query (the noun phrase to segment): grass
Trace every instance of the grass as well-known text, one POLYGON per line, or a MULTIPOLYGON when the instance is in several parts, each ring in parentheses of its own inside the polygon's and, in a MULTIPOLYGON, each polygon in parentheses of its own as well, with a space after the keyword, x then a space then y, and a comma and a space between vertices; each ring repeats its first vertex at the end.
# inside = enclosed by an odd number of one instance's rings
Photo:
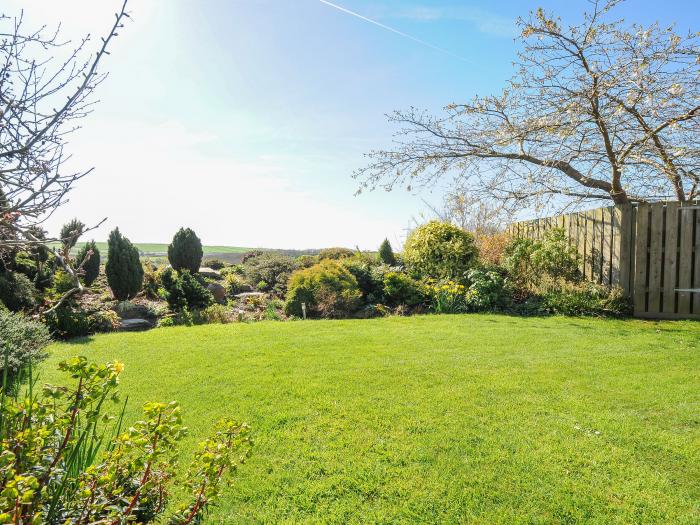
MULTIPOLYGON (((212 254, 233 254, 244 253, 253 249, 254 248, 226 246, 203 246, 203 251, 205 256, 212 254)), ((134 243, 138 250, 145 254, 167 254, 168 247, 168 243, 134 243)), ((108 249, 107 242, 96 242, 97 247, 104 256, 106 256, 108 249)), ((85 243, 79 243, 73 250, 75 252, 85 243)), ((53 243, 53 245, 57 245, 57 243, 53 243)))
POLYGON ((239 472, 210 520, 214 523, 297 523, 652 524, 698 524, 700 513, 700 332, 693 322, 652 322, 560 318, 528 319, 486 315, 467 315, 359 320, 216 325, 97 336, 91 340, 55 345, 43 379, 59 380, 52 370, 58 360, 79 353, 98 361, 118 359, 126 363, 122 384, 130 399, 130 419, 145 400, 180 400, 191 434, 184 445, 187 454, 210 429, 210 422, 229 414, 250 422, 257 439, 253 457, 239 472))

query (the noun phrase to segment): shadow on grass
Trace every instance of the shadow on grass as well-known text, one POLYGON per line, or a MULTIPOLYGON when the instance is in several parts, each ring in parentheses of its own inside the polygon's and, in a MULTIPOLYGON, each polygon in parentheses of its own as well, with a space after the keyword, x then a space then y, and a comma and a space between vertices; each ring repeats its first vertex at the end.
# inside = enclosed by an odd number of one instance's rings
POLYGON ((90 335, 91 336, 84 336, 71 339, 67 340, 59 341, 63 344, 72 345, 85 345, 90 343, 94 340, 94 336, 90 335))

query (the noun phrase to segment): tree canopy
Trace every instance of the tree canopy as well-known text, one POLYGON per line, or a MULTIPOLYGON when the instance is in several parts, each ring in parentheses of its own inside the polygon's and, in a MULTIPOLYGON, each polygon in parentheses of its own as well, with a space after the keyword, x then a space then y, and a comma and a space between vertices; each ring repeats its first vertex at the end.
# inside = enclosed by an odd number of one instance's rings
POLYGON ((565 206, 593 200, 607 200, 619 204, 665 199, 685 201, 700 197, 700 33, 679 34, 672 28, 655 24, 645 27, 613 18, 614 9, 622 0, 593 1, 581 24, 568 27, 557 17, 540 9, 519 21, 521 49, 512 79, 499 95, 477 97, 468 102, 449 104, 438 117, 414 108, 393 113, 389 120, 400 125, 395 148, 370 152, 370 164, 356 173, 362 189, 427 186, 443 178, 453 177, 457 185, 468 188, 473 195, 495 199, 513 206, 565 206))

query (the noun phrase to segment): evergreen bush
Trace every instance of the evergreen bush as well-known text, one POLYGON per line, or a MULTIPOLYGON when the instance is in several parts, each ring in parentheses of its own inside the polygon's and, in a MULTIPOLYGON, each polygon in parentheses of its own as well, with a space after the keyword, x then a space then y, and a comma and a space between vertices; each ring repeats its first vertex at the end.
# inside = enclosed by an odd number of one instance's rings
POLYGON ((110 233, 108 241, 108 258, 105 269, 108 283, 116 299, 121 301, 135 297, 142 288, 144 272, 139 257, 139 251, 127 238, 122 236, 117 228, 110 233))
POLYGON ((193 230, 189 228, 181 228, 175 235, 171 243, 168 248, 168 259, 172 267, 178 271, 185 269, 193 273, 197 273, 201 265, 203 254, 202 243, 193 230))
POLYGON ((100 253, 94 240, 92 240, 81 247, 76 258, 76 264, 79 268, 82 265, 84 283, 89 286, 94 282, 99 275, 100 265, 100 253), (90 254, 88 258, 88 253, 90 254))
POLYGON ((378 260, 381 262, 390 266, 396 266, 396 258, 389 240, 385 238, 381 244, 378 251, 378 260))

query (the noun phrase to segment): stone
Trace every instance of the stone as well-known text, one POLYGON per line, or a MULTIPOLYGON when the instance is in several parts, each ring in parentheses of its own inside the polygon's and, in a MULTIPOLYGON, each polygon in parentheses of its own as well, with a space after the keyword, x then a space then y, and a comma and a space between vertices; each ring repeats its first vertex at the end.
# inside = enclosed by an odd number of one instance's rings
POLYGON ((234 296, 238 299, 244 299, 248 297, 260 297, 268 295, 262 292, 245 292, 243 293, 239 293, 234 296))
POLYGON ((218 271, 211 268, 205 267, 201 267, 199 271, 199 274, 207 278, 219 280, 222 279, 221 273, 218 271))
POLYGON ((121 321, 119 329, 123 331, 138 331, 147 330, 153 328, 153 324, 149 321, 145 319, 125 319, 121 321))
POLYGON ((150 318, 154 317, 153 311, 146 305, 133 303, 129 301, 123 301, 116 306, 115 310, 122 319, 137 319, 150 318))
POLYGON ((225 287, 218 283, 212 283, 207 284, 207 289, 211 292, 216 302, 222 304, 226 304, 226 291, 225 287))

